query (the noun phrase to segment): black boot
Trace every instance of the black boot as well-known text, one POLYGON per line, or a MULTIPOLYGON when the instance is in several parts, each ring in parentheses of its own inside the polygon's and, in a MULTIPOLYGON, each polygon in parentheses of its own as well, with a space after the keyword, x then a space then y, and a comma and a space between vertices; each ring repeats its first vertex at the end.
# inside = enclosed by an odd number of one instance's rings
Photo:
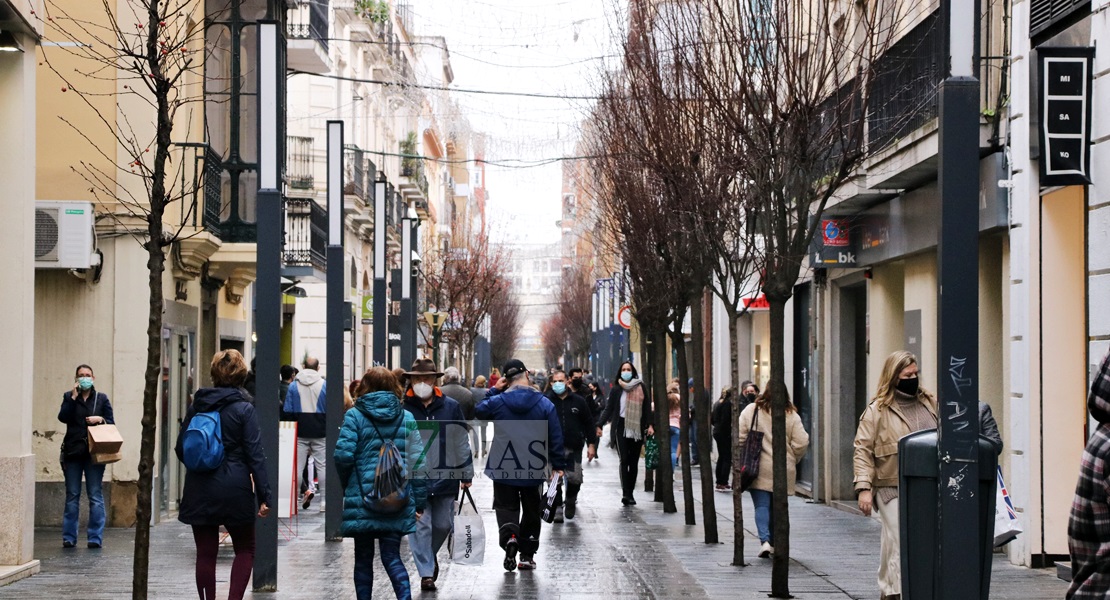
POLYGON ((581 487, 581 484, 576 484, 568 483, 567 487, 565 507, 564 510, 564 516, 566 520, 573 520, 576 513, 576 505, 577 497, 581 487))

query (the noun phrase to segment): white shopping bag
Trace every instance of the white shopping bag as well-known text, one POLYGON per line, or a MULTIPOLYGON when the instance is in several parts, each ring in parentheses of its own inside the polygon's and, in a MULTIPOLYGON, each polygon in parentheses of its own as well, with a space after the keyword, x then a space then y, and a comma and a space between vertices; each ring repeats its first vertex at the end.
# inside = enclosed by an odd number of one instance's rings
POLYGON ((545 494, 545 503, 543 512, 541 516, 542 520, 547 523, 553 523, 555 519, 558 509, 563 505, 562 490, 562 486, 563 476, 553 473, 545 494))
POLYGON ((479 514, 473 499, 468 489, 463 489, 463 500, 458 502, 458 510, 454 520, 453 531, 449 540, 449 551, 452 562, 456 564, 478 566, 482 565, 484 560, 485 536, 484 526, 482 518, 479 514))
POLYGON ((996 510, 994 532, 994 547, 999 547, 1015 539, 1023 530, 1004 482, 1001 469, 997 469, 996 510))

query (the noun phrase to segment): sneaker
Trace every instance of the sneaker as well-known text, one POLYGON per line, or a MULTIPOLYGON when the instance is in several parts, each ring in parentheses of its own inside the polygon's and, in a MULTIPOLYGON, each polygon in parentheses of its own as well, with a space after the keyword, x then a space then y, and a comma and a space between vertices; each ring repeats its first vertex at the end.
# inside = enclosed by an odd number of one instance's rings
POLYGON ((310 507, 311 502, 315 495, 312 490, 307 490, 304 494, 302 498, 302 509, 306 510, 310 507))
POLYGON ((434 580, 430 577, 425 577, 421 579, 421 591, 435 591, 437 588, 434 580))
POLYGON ((536 563, 533 557, 522 557, 518 566, 520 570, 524 571, 526 570, 530 571, 536 569, 536 563))
POLYGON ((565 504, 564 515, 566 520, 573 520, 576 512, 576 503, 572 503, 565 504))
POLYGON ((516 558, 518 550, 518 543, 516 537, 512 536, 506 544, 506 555, 502 565, 506 571, 513 572, 517 567, 517 563, 516 558))
POLYGON ((559 505, 556 510, 553 522, 556 523, 564 523, 564 507, 559 505))
POLYGON ((770 558, 774 554, 774 550, 772 546, 767 542, 763 542, 758 556, 761 558, 770 558))
POLYGON ((102 548, 102 544, 97 542, 88 542, 87 547, 91 549, 100 549, 102 548))
POLYGON ((66 549, 70 549, 75 548, 75 543, 73 542, 67 541, 63 541, 63 548, 66 549))

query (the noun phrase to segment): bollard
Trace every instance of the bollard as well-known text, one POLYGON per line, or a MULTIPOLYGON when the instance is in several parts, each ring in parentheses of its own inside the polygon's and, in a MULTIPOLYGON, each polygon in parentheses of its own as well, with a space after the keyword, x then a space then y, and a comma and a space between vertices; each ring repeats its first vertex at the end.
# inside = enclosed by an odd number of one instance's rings
MULTIPOLYGON (((902 593, 903 600, 934 600, 937 579, 943 575, 937 573, 938 535, 939 528, 938 517, 938 435, 936 430, 925 430, 905 436, 899 442, 899 515, 902 593)), ((979 436, 979 484, 976 492, 979 500, 980 596, 982 600, 988 600, 992 564, 993 540, 996 494, 995 490, 997 457, 988 439, 979 436)))

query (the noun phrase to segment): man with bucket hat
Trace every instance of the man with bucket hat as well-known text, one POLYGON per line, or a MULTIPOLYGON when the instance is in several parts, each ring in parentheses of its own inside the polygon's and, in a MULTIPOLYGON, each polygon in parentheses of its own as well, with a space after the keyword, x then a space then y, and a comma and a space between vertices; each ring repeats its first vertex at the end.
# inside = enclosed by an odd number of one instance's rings
POLYGON ((471 487, 473 466, 466 421, 459 403, 445 394, 435 383, 442 374, 431 359, 425 357, 416 359, 409 371, 405 371, 406 387, 403 400, 404 407, 416 420, 425 445, 425 456, 412 477, 426 478, 427 494, 426 510, 416 523, 416 530, 410 538, 410 544, 421 581, 421 590, 435 591, 439 570, 437 554, 452 531, 454 515, 453 504, 461 488, 471 487))
POLYGON ((534 556, 538 548, 544 503, 541 492, 542 485, 547 479, 546 469, 550 467, 555 475, 562 477, 566 463, 561 426, 553 403, 530 384, 528 371, 521 360, 512 359, 504 364, 501 378, 475 410, 477 418, 494 421, 494 436, 484 472, 493 481, 494 507, 499 528, 499 541, 506 554, 503 565, 506 570, 535 570, 534 556))

